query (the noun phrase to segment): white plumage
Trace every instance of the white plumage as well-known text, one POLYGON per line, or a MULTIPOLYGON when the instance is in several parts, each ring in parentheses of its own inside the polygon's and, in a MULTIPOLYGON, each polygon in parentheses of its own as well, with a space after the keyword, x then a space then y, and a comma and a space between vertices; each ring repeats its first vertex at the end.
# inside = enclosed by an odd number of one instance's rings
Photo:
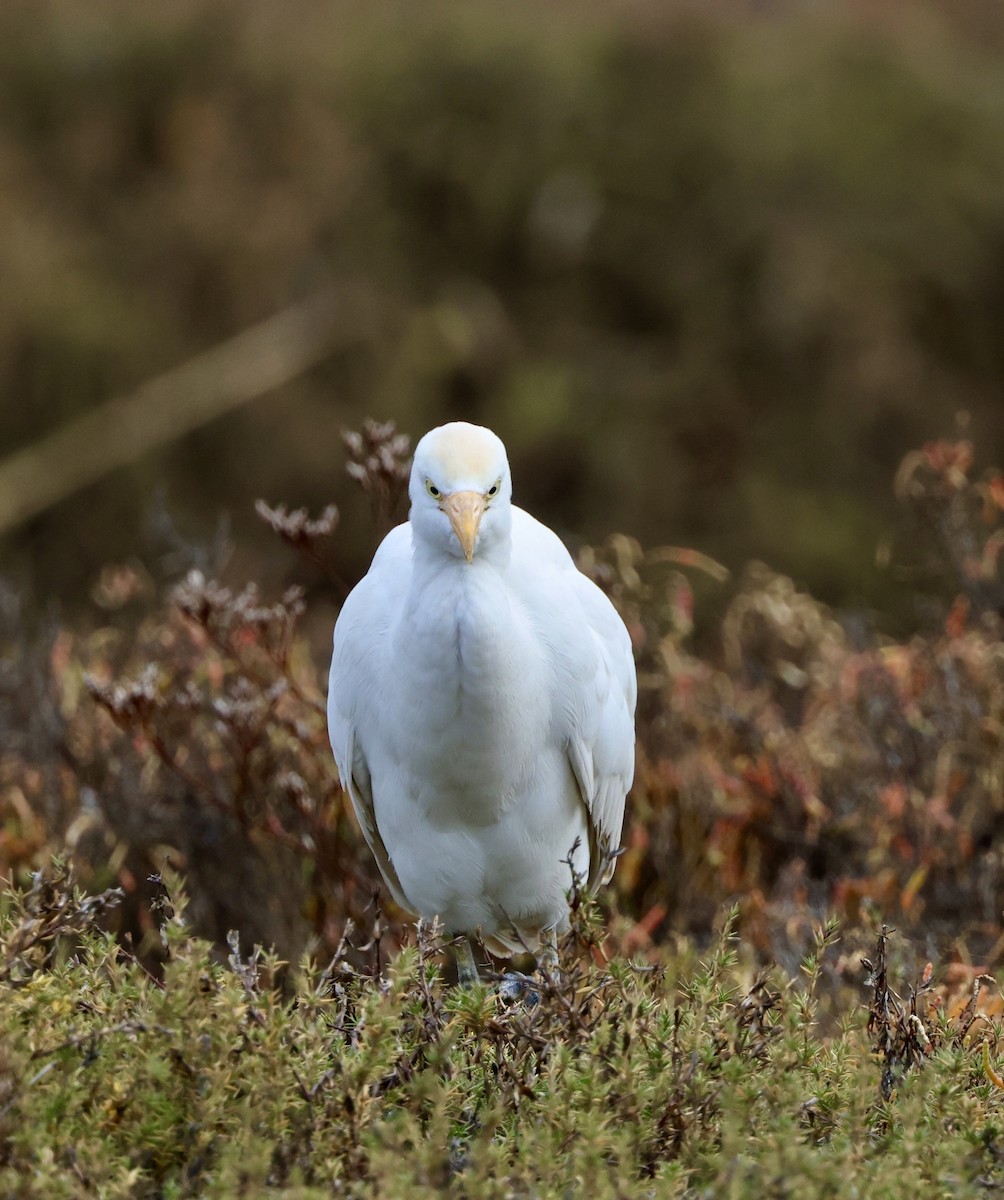
POLYGON ((511 479, 504 446, 492 431, 458 421, 430 431, 417 445, 410 481, 410 520, 391 531, 378 549, 368 573, 347 598, 335 626, 328 703, 329 733, 338 770, 384 879, 398 903, 428 919, 438 915, 449 930, 480 936, 493 953, 503 956, 550 941, 568 920, 567 896, 572 880, 567 859, 575 844, 574 868, 591 886, 610 879, 634 766, 635 674, 628 631, 606 596, 579 571, 557 536, 511 502, 511 479))

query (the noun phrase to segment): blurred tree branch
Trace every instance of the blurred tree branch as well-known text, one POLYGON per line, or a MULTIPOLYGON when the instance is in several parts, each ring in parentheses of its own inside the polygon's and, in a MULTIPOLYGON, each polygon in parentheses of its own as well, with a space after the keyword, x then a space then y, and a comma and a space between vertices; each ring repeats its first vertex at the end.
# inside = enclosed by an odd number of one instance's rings
POLYGON ((0 536, 122 465, 291 380, 329 355, 334 348, 360 336, 369 307, 355 289, 331 286, 269 318, 141 386, 134 394, 109 401, 0 462, 0 536))

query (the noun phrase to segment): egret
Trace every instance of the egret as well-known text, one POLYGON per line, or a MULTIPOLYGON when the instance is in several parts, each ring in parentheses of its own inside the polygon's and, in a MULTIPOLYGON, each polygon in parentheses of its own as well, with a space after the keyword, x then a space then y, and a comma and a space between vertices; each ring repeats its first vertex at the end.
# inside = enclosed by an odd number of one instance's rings
POLYGON ((568 925, 572 875, 591 889, 611 879, 619 845, 625 802, 634 772, 636 678, 629 633, 610 601, 578 568, 556 534, 513 503, 510 470, 503 442, 489 429, 457 421, 431 430, 416 446, 409 484, 410 519, 392 530, 380 544, 367 574, 347 597, 335 624, 328 699, 329 734, 338 772, 386 885, 399 905, 462 936, 457 971, 464 984, 478 979, 470 937, 501 959, 526 951, 554 961, 557 934, 568 925))

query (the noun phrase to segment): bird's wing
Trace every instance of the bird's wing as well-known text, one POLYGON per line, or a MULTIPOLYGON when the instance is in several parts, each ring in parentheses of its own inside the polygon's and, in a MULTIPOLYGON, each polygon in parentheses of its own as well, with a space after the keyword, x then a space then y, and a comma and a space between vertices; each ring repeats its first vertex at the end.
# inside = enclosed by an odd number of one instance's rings
POLYGON ((382 677, 378 659, 386 652, 387 634, 406 588, 400 584, 411 570, 411 529, 406 523, 391 531, 380 546, 368 572, 345 601, 335 625, 327 705, 329 737, 342 786, 348 793, 365 839, 395 900, 405 908, 410 908, 379 831, 374 808, 370 770, 356 731, 366 723, 382 677))
POLYGON ((569 760, 587 810, 591 833, 590 886, 606 882, 612 874, 622 828, 626 795, 633 779, 635 742, 634 723, 637 683, 629 632, 606 595, 579 571, 558 537, 521 510, 513 508, 513 575, 538 623, 538 633, 550 656, 555 697, 554 727, 567 746, 569 760))
POLYGON ((635 742, 634 718, 637 687, 632 649, 627 629, 608 598, 591 581, 576 571, 578 596, 597 647, 591 678, 579 672, 580 700, 573 711, 569 742, 570 761, 587 805, 598 845, 598 861, 592 864, 590 884, 606 883, 614 872, 615 852, 619 849, 626 797, 634 776, 635 742))

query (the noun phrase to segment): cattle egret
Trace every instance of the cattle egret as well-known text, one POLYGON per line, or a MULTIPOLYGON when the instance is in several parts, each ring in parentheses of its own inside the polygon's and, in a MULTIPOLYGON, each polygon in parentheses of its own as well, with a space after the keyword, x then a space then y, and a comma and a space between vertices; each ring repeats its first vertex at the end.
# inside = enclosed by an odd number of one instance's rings
MULTIPOLYGON (((438 917, 449 931, 478 939, 501 959, 526 950, 551 957, 557 933, 567 926, 572 872, 590 888, 610 880, 621 833, 625 798, 633 777, 636 679, 628 630, 607 597, 577 569, 558 536, 511 502, 512 487, 505 446, 491 430, 458 421, 430 431, 416 447, 409 485, 410 520, 392 530, 378 548, 368 573, 349 595, 336 622, 328 701, 329 734, 337 767, 383 878, 397 903, 427 919, 438 917)), ((464 983, 478 978, 469 941, 463 940, 457 968, 464 983)))

